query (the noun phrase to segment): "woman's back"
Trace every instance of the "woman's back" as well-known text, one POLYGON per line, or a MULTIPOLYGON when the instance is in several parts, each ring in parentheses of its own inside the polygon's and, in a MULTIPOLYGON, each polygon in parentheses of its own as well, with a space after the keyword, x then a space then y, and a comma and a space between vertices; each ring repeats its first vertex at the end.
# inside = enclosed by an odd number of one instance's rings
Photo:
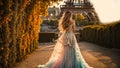
POLYGON ((66 30, 66 31, 70 31, 74 32, 75 30, 75 22, 76 21, 72 20, 69 22, 71 23, 67 29, 66 30))
POLYGON ((64 17, 63 15, 63 19, 62 17, 60 24, 59 22, 59 28, 62 33, 62 34, 58 39, 56 43, 55 47, 51 56, 48 62, 44 65, 40 65, 37 67, 42 68, 90 68, 88 64, 84 61, 84 58, 83 58, 79 49, 79 47, 76 40, 74 33, 73 33, 75 29, 75 23, 71 16, 73 15, 68 11, 68 13, 67 11, 64 17))
POLYGON ((68 33, 70 31, 75 32, 75 21, 73 20, 68 21, 70 22, 65 22, 69 24, 66 28, 62 28, 64 27, 61 25, 59 25, 60 29, 59 27, 60 32, 62 32, 62 33, 67 31, 68 33))

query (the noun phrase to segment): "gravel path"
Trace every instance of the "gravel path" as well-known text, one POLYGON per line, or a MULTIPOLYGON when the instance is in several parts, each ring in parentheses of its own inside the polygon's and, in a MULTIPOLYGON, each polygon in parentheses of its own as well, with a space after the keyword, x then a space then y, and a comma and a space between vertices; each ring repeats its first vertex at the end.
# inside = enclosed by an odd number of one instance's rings
MULTIPOLYGON (((94 44, 89 43, 85 42, 80 42, 79 44, 81 52, 84 58, 89 65, 95 68, 120 68, 120 50, 114 49, 110 49, 101 47, 94 44)), ((39 49, 37 49, 32 53, 26 56, 26 58, 21 62, 15 64, 14 68, 36 68, 37 66, 37 65, 41 64, 45 64, 48 60, 49 59, 54 47, 54 43, 50 43, 46 44, 40 44, 38 48, 39 49)))

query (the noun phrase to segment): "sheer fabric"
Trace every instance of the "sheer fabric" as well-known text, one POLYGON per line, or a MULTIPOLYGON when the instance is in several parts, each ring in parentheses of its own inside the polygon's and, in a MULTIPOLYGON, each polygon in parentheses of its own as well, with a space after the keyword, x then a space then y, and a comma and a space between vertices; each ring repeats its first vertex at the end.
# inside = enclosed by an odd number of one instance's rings
POLYGON ((58 39, 56 45, 55 43, 55 47, 52 54, 51 55, 50 59, 49 60, 45 65, 38 65, 38 68, 90 68, 88 64, 87 64, 82 56, 82 55, 78 46, 78 44, 75 37, 74 33, 71 31, 64 31, 60 37, 58 39))

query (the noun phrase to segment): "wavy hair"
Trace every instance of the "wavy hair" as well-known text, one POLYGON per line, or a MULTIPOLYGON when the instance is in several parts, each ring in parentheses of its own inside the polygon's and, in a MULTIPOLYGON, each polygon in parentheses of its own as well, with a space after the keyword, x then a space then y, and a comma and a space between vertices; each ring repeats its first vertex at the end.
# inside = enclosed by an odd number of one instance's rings
POLYGON ((71 22, 72 16, 72 12, 70 11, 66 11, 66 13, 65 11, 59 21, 59 30, 62 31, 67 29, 72 23, 71 22))

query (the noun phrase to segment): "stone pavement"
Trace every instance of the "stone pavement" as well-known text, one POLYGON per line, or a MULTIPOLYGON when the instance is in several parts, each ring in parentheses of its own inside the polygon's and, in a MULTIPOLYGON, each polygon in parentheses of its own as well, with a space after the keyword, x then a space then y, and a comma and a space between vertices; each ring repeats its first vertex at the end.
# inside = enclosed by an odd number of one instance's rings
MULTIPOLYGON (((79 44, 80 50, 84 58, 89 65, 95 68, 120 68, 120 50, 118 49, 112 49, 101 47, 97 45, 85 42, 80 42, 79 44)), ((45 64, 48 60, 49 59, 52 52, 54 48, 55 43, 47 43, 43 44, 43 43, 39 45, 38 48, 39 49, 37 49, 32 53, 26 56, 26 58, 21 62, 15 64, 14 68, 36 68, 37 66, 37 65, 41 64, 45 64)))

